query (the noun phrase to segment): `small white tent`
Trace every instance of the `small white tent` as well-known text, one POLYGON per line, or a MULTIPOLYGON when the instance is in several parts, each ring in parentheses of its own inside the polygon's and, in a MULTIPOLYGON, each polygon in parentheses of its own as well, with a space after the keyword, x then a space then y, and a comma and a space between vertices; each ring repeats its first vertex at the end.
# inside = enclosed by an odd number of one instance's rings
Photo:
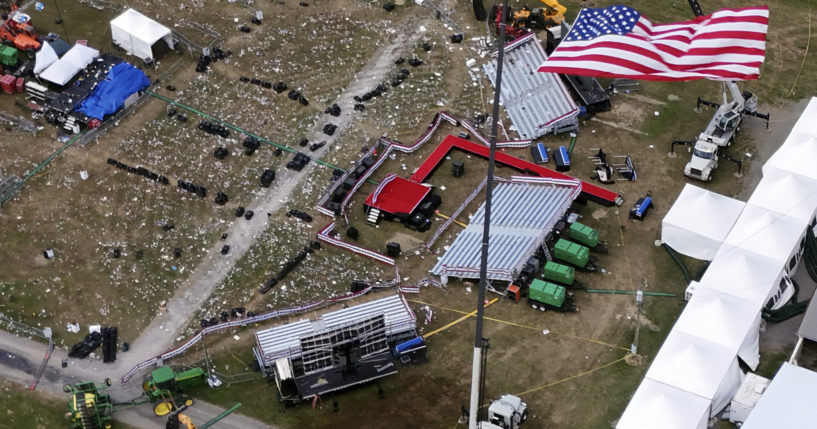
POLYGON ((175 46, 170 29, 132 9, 128 9, 122 14, 110 21, 113 43, 136 56, 144 60, 152 59, 153 55, 152 46, 160 39, 164 40, 171 49, 175 46))
POLYGON ((52 64, 59 59, 59 58, 55 51, 48 41, 43 42, 40 50, 36 54, 35 65, 33 71, 34 75, 38 75, 44 71, 48 67, 52 64))
POLYGON ((640 429, 651 428, 674 429, 706 429, 708 420, 710 401, 694 394, 645 378, 636 391, 616 426, 617 429, 640 429))
POLYGON ((721 244, 734 224, 743 209, 745 203, 701 188, 687 183, 663 219, 661 230, 661 241, 667 244, 676 251, 684 255, 703 260, 712 260, 721 244))
POLYGON ((99 54, 98 50, 82 45, 76 44, 61 58, 54 62, 39 75, 39 77, 59 85, 64 85, 69 81, 81 70, 88 66, 99 54))
POLYGON ((676 322, 673 329, 689 334, 714 343, 723 345, 732 350, 752 369, 756 369, 759 362, 759 332, 762 303, 749 301, 709 288, 704 283, 696 287, 695 293, 676 322))
POLYGON ((673 328, 657 354, 646 375, 648 378, 697 395, 711 401, 710 416, 714 416, 728 404, 741 383, 743 375, 739 367, 735 352, 727 347, 679 331, 673 328))

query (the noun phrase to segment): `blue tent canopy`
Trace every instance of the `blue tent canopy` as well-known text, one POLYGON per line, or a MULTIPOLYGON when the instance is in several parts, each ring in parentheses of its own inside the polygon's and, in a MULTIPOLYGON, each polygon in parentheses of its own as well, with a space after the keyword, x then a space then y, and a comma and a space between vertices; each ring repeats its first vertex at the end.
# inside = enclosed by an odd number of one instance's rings
POLYGON ((92 93, 80 105, 77 110, 92 118, 103 120, 104 116, 115 112, 124 104, 124 100, 133 94, 150 85, 150 81, 142 71, 127 63, 123 62, 114 66, 109 72, 105 80, 99 83, 92 93))

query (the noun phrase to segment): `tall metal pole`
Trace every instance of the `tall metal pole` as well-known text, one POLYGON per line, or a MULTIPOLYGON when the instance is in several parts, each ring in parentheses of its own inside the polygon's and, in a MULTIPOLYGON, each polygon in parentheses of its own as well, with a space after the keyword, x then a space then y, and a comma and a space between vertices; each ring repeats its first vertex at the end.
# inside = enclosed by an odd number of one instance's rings
MULTIPOLYGON (((487 270, 489 243, 491 206, 494 177, 495 158, 502 77, 505 39, 505 24, 503 19, 499 24, 498 50, 495 89, 490 137, 490 147, 486 187, 486 193, 483 234, 481 252, 480 275, 479 279, 475 336, 471 386, 471 397, 469 413, 469 429, 476 429, 478 424, 478 417, 481 400, 480 396, 482 375, 483 371, 482 365, 483 341, 483 324, 485 293, 487 285, 487 270)), ((503 0, 503 11, 507 7, 507 0, 503 0)))
POLYGON ((642 309, 643 301, 643 292, 640 286, 636 293, 637 314, 636 315, 636 326, 634 338, 633 342, 631 345, 631 352, 633 355, 637 354, 638 343, 639 339, 640 323, 640 318, 642 309))

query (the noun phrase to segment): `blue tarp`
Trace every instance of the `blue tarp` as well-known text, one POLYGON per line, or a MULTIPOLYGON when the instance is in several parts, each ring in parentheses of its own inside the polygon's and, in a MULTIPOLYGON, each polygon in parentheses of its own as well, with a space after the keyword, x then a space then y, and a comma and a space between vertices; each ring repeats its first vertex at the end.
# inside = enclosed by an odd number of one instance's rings
POLYGON ((142 71, 127 63, 123 62, 114 66, 109 72, 105 80, 99 83, 92 93, 80 105, 77 110, 92 118, 103 120, 104 116, 115 112, 123 105, 126 98, 144 88, 150 85, 150 81, 142 71))

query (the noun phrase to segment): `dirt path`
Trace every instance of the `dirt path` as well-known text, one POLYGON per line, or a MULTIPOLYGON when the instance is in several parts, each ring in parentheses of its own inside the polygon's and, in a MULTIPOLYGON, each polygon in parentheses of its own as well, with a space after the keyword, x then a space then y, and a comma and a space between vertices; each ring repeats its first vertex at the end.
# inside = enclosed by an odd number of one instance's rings
MULTIPOLYGON (((71 384, 85 380, 101 382, 107 377, 117 377, 120 372, 97 360, 82 360, 70 359, 68 368, 60 368, 60 362, 68 356, 65 351, 55 350, 36 391, 61 399, 67 398, 62 388, 65 384, 71 384)), ((0 377, 23 386, 29 386, 46 349, 45 344, 23 338, 0 330, 0 377)), ((153 415, 152 407, 149 403, 115 413, 115 418, 133 427, 144 428, 164 428, 166 421, 153 415)), ((263 429, 275 429, 275 427, 239 414, 233 413, 212 427, 224 429, 256 428, 263 429)), ((200 424, 213 418, 225 410, 221 407, 201 401, 197 401, 184 413, 200 424)), ((130 383, 124 387, 115 382, 108 390, 115 402, 125 402, 141 396, 139 383, 130 383)))
MULTIPOLYGON (((118 364, 122 373, 141 361, 166 351, 178 338, 187 324, 191 314, 203 305, 217 286, 222 283, 226 276, 267 227, 267 213, 273 213, 280 209, 291 194, 299 189, 301 183, 316 166, 312 161, 302 172, 283 171, 276 183, 246 207, 257 214, 249 222, 240 217, 227 228, 228 239, 217 242, 167 303, 167 310, 156 316, 133 344, 131 350, 118 364), (226 256, 219 253, 224 244, 230 245, 230 253, 226 256)), ((322 157, 333 147, 339 136, 353 119, 353 96, 367 92, 383 81, 393 67, 393 61, 397 58, 402 47, 415 41, 421 33, 400 30, 389 44, 375 52, 365 67, 340 96, 338 101, 343 113, 338 119, 327 115, 319 121, 308 136, 311 141, 326 140, 328 144, 311 155, 313 159, 322 157), (336 133, 328 138, 322 132, 323 125, 329 121, 338 127, 336 133)))

